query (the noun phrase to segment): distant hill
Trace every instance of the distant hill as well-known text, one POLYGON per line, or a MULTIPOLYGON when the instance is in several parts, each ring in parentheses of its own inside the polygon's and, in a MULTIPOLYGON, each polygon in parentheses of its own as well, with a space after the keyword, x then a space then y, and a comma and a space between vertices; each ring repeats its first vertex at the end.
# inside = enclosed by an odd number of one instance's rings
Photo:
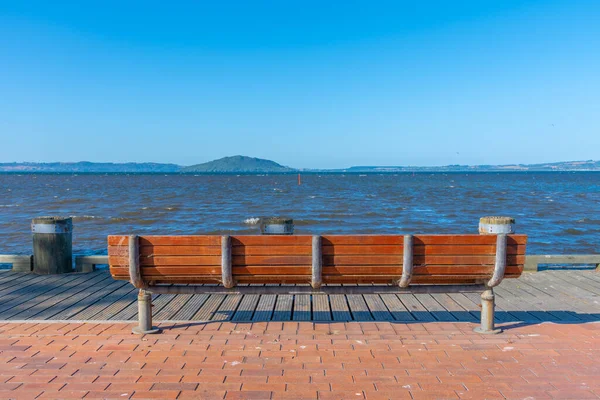
POLYGON ((98 163, 82 161, 83 162, 64 163, 60 162, 48 163, 0 163, 0 171, 5 172, 33 172, 56 173, 139 173, 143 172, 158 173, 167 173, 178 172, 182 168, 175 164, 145 163, 98 163))
POLYGON ((571 161, 550 163, 532 164, 483 165, 458 165, 436 166, 426 166, 422 167, 414 166, 356 166, 343 170, 345 172, 365 173, 408 172, 463 172, 474 171, 489 172, 512 171, 529 171, 533 172, 554 171, 600 171, 600 161, 589 160, 585 161, 571 161))
POLYGON ((59 162, 47 163, 34 163, 30 162, 18 163, 0 163, 0 172, 27 173, 203 173, 207 174, 230 173, 290 173, 294 172, 313 173, 384 173, 407 172, 492 172, 529 171, 533 172, 554 171, 600 171, 600 161, 589 160, 534 164, 484 165, 413 166, 355 166, 343 169, 295 169, 283 166, 273 161, 243 156, 224 157, 210 162, 186 167, 174 164, 148 163, 103 163, 85 162, 63 163, 59 162))
POLYGON ((295 169, 283 166, 273 161, 237 155, 238 156, 226 157, 205 163, 182 168, 181 172, 188 173, 192 172, 195 173, 282 173, 295 171, 295 169))

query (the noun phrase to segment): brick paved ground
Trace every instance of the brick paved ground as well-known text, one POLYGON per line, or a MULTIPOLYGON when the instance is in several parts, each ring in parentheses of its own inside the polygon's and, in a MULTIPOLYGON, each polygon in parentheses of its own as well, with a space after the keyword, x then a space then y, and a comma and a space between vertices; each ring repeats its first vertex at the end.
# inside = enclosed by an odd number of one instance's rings
POLYGON ((20 323, 0 324, 0 398, 120 398, 281 399, 485 399, 600 398, 600 323, 580 324, 547 324, 513 327, 501 335, 481 336, 472 332, 473 324, 465 323, 312 323, 308 322, 218 323, 173 326, 164 324, 165 333, 141 338, 130 334, 131 324, 91 323, 20 323))

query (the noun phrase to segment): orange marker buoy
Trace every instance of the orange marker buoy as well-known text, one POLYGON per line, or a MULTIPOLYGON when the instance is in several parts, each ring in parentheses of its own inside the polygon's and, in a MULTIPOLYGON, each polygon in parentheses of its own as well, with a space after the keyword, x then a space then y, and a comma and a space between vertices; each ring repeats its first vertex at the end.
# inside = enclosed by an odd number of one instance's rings
POLYGON ((301 185, 301 176, 302 175, 298 174, 298 185, 301 185))

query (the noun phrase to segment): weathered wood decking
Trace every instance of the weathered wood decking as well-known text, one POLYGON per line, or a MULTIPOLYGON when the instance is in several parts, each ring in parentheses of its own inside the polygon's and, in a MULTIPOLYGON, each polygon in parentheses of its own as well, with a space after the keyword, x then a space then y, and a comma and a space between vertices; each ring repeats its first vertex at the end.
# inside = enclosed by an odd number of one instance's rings
MULTIPOLYGON (((218 321, 397 321, 401 322, 448 321, 478 322, 479 318, 479 294, 461 294, 313 295, 156 295, 153 300, 155 321, 175 320, 218 321)), ((127 281, 114 281, 106 270, 93 272, 43 276, 0 270, 0 320, 135 320, 137 316, 137 291, 127 281)), ((600 272, 582 270, 568 271, 561 270, 524 274, 520 279, 506 279, 496 290, 496 322, 579 322, 600 321, 600 272)))

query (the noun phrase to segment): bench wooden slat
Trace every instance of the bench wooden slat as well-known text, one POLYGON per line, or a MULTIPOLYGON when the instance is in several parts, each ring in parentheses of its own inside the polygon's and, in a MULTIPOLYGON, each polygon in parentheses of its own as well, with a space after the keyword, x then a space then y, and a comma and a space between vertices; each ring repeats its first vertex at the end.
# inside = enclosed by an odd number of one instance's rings
MULTIPOLYGON (((153 257, 145 256, 140 256, 140 266, 160 266, 179 265, 198 266, 211 265, 220 267, 221 263, 221 258, 220 254, 215 256, 151 256, 153 257)), ((110 263, 110 256, 109 261, 110 263)))
MULTIPOLYGON (((332 275, 381 275, 393 277, 399 279, 402 273, 402 266, 391 266, 381 265, 379 266, 335 266, 323 268, 323 276, 332 275)), ((222 272, 220 266, 197 266, 193 267, 183 265, 179 266, 149 267, 142 267, 142 274, 146 277, 152 275, 167 276, 171 274, 191 276, 196 275, 213 275, 218 278, 222 272)), ((282 266, 256 266, 236 267, 232 268, 234 276, 247 275, 302 275, 309 277, 311 273, 311 266, 284 265, 282 266)), ((414 275, 424 275, 428 274, 445 275, 492 274, 494 266, 452 265, 429 265, 427 266, 415 266, 414 275)), ((505 271, 507 275, 517 274, 523 271, 523 265, 508 265, 505 271)), ((113 273, 120 276, 128 277, 128 267, 113 267, 113 273)))
POLYGON ((312 242, 312 236, 308 235, 263 235, 261 236, 232 236, 232 247, 234 248, 240 246, 296 246, 298 245, 311 246, 312 242))
MULTIPOLYGON (((330 275, 384 275, 394 277, 398 279, 402 276, 402 266, 367 266, 345 266, 323 267, 323 276, 330 275)), ((422 267, 415 267, 414 271, 414 275, 433 274, 439 275, 448 274, 466 275, 471 274, 492 274, 494 266, 481 266, 465 265, 463 266, 433 265, 422 267)), ((238 267, 233 269, 234 275, 276 275, 280 274, 303 275, 309 276, 311 272, 311 267, 293 266, 248 266, 246 267, 238 267)), ((523 269, 523 265, 512 265, 506 267, 506 273, 511 274, 520 273, 523 269)))
MULTIPOLYGON (((422 255, 495 255, 495 251, 496 247, 495 244, 491 245, 414 245, 413 249, 413 253, 415 256, 422 255)), ((507 245, 507 255, 524 255, 526 250, 526 245, 507 245)))
MULTIPOLYGON (((481 255, 495 255, 495 245, 416 245, 413 250, 414 255, 458 255, 462 254, 481 255)), ((404 248, 400 245, 324 245, 322 251, 324 255, 359 255, 363 254, 396 255, 402 256, 404 248)), ((145 245, 140 247, 140 255, 144 256, 157 255, 169 255, 173 256, 186 255, 220 255, 221 250, 220 246, 183 245, 175 246, 168 245, 164 246, 145 245)), ((311 246, 283 246, 237 246, 232 248, 232 255, 250 255, 254 256, 265 255, 303 255, 310 254, 311 246)), ((526 245, 508 245, 507 250, 507 255, 525 255, 526 245)), ((128 250, 127 246, 109 246, 109 253, 113 254, 121 252, 126 255, 128 250)))
POLYGON ((140 246, 140 256, 177 256, 194 255, 217 256, 221 256, 221 246, 182 246, 140 246))
MULTIPOLYGON (((156 246, 163 245, 168 246, 191 245, 205 245, 220 246, 221 236, 217 235, 200 235, 178 236, 156 236, 148 235, 148 236, 139 236, 139 246, 156 246)), ((129 242, 129 237, 121 235, 110 235, 108 238, 108 246, 127 246, 129 242)))
MULTIPOLYGON (((445 264, 452 265, 456 264, 473 265, 489 265, 493 266, 495 262, 495 255, 449 255, 443 256, 430 255, 426 256, 415 256, 413 259, 414 266, 426 264, 445 264)), ((323 266, 334 265, 402 265, 403 261, 402 256, 372 255, 363 255, 359 256, 323 256, 323 266)), ((525 264, 525 255, 514 256, 507 256, 507 264, 525 264)))
POLYGON ((311 255, 312 247, 309 245, 282 245, 278 246, 238 246, 232 247, 232 256, 238 256, 242 255, 249 256, 274 256, 279 255, 284 256, 292 256, 311 255))
MULTIPOLYGON (((495 255, 495 244, 491 245, 415 245, 413 248, 413 255, 453 255, 460 254, 483 255, 495 255)), ((403 255, 403 245, 324 245, 322 249, 323 255, 353 255, 370 254, 393 255, 403 255)), ((506 254, 510 255, 525 254, 526 245, 508 245, 506 254)))
POLYGON ((354 245, 397 245, 402 246, 403 242, 403 235, 322 235, 322 242, 323 246, 354 245))
MULTIPOLYGON (((455 235, 450 234, 446 235, 414 235, 414 246, 425 245, 495 245, 496 241, 496 235, 455 235)), ((526 245, 527 241, 527 235, 510 234, 512 235, 507 235, 507 245, 526 245)))
MULTIPOLYGON (((465 276, 466 275, 418 276, 413 277, 411 284, 480 284, 489 280, 490 276, 486 275, 465 276)), ((360 275, 346 275, 342 276, 323 276, 323 284, 395 284, 396 280, 391 277, 382 276, 360 275)), ((290 276, 256 275, 247 275, 236 278, 239 283, 271 283, 294 284, 308 284, 309 282, 304 275, 296 276, 288 275, 290 276)), ((509 278, 514 276, 506 276, 509 278)))
MULTIPOLYGON (((220 266, 221 260, 221 255, 209 256, 183 255, 179 256, 140 256, 140 266, 169 266, 174 265, 181 266, 185 265, 190 266, 220 266)), ((402 265, 402 257, 393 255, 355 255, 351 256, 323 256, 323 266, 342 266, 387 265, 402 265)), ((414 256, 414 265, 446 264, 451 265, 457 264, 470 265, 494 265, 495 255, 448 255, 444 256, 428 255, 427 256, 414 256)), ((232 266, 271 265, 302 265, 311 266, 311 255, 304 256, 233 256, 232 261, 232 266)), ((129 261, 126 255, 109 255, 109 264, 127 266, 129 261)), ((507 265, 525 263, 525 255, 512 255, 507 257, 507 265)))

